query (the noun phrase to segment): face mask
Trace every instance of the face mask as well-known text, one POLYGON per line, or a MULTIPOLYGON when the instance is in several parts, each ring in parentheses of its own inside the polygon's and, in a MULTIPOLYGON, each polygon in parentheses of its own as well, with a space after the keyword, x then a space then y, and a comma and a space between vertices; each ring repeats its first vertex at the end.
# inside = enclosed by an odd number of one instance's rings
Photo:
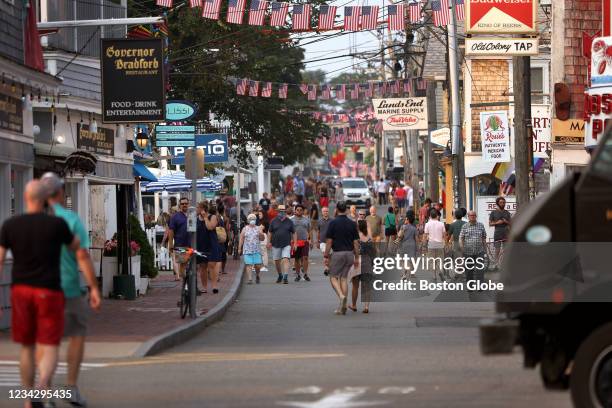
POLYGON ((254 225, 256 224, 256 220, 251 219, 249 222, 250 225, 254 225))
POLYGON ((286 216, 286 212, 284 211, 280 211, 279 214, 280 217, 282 218, 286 216))

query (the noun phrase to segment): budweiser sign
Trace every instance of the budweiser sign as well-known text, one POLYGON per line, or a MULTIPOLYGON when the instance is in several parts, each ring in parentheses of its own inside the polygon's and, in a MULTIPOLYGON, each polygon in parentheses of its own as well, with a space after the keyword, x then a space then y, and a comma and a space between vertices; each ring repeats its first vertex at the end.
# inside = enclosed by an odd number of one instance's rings
POLYGON ((466 12, 466 33, 490 33, 501 34, 524 33, 535 33, 536 31, 538 0, 465 0, 466 12))
POLYGON ((426 98, 418 97, 420 98, 400 98, 378 99, 372 99, 375 117, 383 122, 383 130, 424 130, 428 129, 427 111, 427 105, 426 98))

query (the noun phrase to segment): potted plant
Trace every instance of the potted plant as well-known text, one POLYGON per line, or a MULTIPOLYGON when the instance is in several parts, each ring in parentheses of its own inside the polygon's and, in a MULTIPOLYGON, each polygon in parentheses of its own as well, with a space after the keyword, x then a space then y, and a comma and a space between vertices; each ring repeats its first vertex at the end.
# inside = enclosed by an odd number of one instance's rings
POLYGON ((136 241, 132 240, 130 243, 130 256, 131 270, 131 274, 135 277, 136 291, 142 293, 145 291, 141 287, 141 264, 140 245, 136 241))
POLYGON ((102 262, 102 297, 109 297, 113 289, 113 277, 117 275, 118 271, 118 261, 117 257, 118 251, 118 242, 115 234, 112 239, 105 241, 102 262))
POLYGON ((147 238, 146 232, 142 229, 138 220, 134 215, 130 215, 128 220, 129 222, 130 236, 134 243, 138 245, 138 252, 140 260, 140 279, 137 283, 141 294, 145 294, 149 284, 149 281, 157 276, 158 272, 157 268, 155 266, 155 257, 154 252, 147 238))

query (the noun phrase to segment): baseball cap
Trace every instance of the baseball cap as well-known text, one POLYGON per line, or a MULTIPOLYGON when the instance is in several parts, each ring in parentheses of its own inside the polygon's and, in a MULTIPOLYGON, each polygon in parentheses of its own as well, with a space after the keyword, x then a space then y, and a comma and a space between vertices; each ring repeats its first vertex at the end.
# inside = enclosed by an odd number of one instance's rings
POLYGON ((46 191, 47 198, 53 196, 59 192, 64 186, 64 180, 57 175, 56 173, 52 172, 45 172, 40 179, 40 181, 46 191))

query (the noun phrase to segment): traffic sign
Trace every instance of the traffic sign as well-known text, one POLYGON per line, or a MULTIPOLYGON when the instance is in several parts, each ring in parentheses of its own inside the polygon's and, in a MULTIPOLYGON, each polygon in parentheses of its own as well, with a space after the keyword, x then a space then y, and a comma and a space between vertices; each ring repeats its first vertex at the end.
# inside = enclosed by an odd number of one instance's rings
MULTIPOLYGON (((228 141, 227 134, 215 133, 217 134, 209 134, 195 135, 195 147, 203 149, 205 153, 205 159, 206 163, 221 163, 229 161, 228 148, 228 141)), ((178 146, 170 153, 175 157, 170 161, 174 165, 180 165, 184 164, 184 154, 185 148, 178 146)))

